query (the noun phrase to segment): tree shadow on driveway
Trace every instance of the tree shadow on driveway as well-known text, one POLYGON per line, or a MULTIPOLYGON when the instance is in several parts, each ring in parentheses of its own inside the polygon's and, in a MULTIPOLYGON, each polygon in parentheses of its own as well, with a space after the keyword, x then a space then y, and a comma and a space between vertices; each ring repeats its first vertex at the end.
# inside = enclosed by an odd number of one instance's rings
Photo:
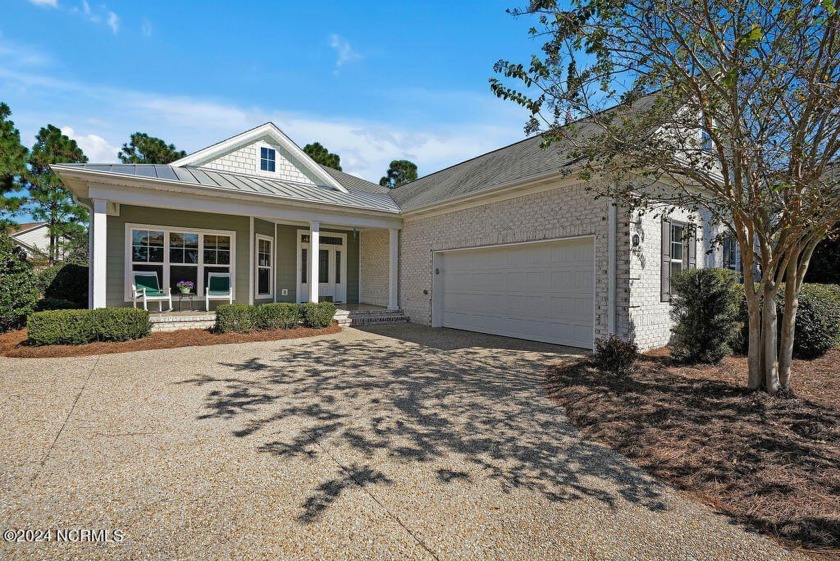
POLYGON ((333 504, 343 490, 353 485, 375 488, 389 485, 397 475, 388 469, 405 465, 427 472, 437 485, 472 484, 471 472, 496 483, 502 493, 523 489, 535 492, 554 502, 594 499, 613 509, 621 499, 658 511, 666 508, 661 486, 609 450, 583 440, 543 391, 541 374, 548 364, 564 359, 562 347, 511 342, 501 338, 497 349, 486 343, 469 346, 469 335, 449 346, 439 344, 440 330, 412 326, 397 330, 382 330, 388 337, 357 333, 354 337, 310 341, 277 349, 268 357, 223 364, 232 374, 221 378, 202 376, 180 382, 209 388, 200 418, 230 421, 233 436, 255 439, 257 452, 307 459, 339 449, 353 460, 340 461, 342 475, 314 487, 302 507, 301 521, 312 521, 333 504), (424 332, 434 342, 423 345, 424 332))

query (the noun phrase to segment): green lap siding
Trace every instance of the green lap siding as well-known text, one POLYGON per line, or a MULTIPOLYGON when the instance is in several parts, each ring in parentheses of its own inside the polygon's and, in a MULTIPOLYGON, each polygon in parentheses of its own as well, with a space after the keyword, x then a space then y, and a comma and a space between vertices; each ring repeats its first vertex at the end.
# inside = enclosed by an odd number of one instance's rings
MULTIPOLYGON (((297 235, 299 230, 307 230, 306 226, 278 225, 277 230, 277 263, 276 280, 277 302, 297 302, 298 274, 297 235), (288 289, 288 295, 282 295, 282 289, 288 289)), ((348 304, 357 304, 359 296, 359 244, 358 235, 354 235, 352 231, 322 228, 321 233, 325 235, 331 232, 347 234, 347 265, 346 296, 348 304)))
MULTIPOLYGON (((107 283, 106 298, 107 306, 118 307, 132 304, 124 299, 126 247, 126 224, 204 229, 209 230, 226 230, 235 232, 235 301, 248 303, 249 217, 183 211, 157 208, 120 205, 120 216, 107 216, 107 283)), ((153 303, 149 309, 157 309, 157 304, 153 303)))
MULTIPOLYGON (((235 302, 248 303, 250 275, 254 266, 250 258, 250 217, 122 205, 119 216, 107 216, 107 306, 114 307, 132 305, 124 297, 126 248, 126 223, 173 228, 187 228, 231 231, 235 233, 235 302)), ((276 229, 275 250, 275 296, 271 298, 257 298, 254 286, 255 303, 271 302, 275 297, 278 302, 295 302, 297 298, 297 232, 306 226, 280 225, 276 229), (282 294, 283 289, 287 290, 287 295, 282 294)), ((358 303, 359 293, 359 238, 351 231, 323 228, 323 232, 339 232, 347 235, 347 269, 346 288, 347 302, 353 304, 358 303)), ((254 218, 254 235, 259 234, 275 238, 274 223, 254 218)), ((158 309, 156 303, 149 309, 158 309)))
POLYGON ((297 230, 301 227, 286 225, 278 225, 277 230, 277 265, 276 278, 277 302, 296 302, 297 284, 297 244, 296 240, 297 230), (283 289, 288 291, 287 295, 282 294, 283 289))

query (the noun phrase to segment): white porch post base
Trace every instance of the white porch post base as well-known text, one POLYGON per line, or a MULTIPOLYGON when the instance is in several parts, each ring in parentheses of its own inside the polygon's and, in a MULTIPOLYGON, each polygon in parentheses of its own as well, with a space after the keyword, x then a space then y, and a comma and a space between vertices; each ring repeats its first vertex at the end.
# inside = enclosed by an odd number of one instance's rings
POLYGON ((389 289, 388 310, 399 310, 398 295, 398 267, 399 245, 399 229, 389 229, 389 289))
POLYGON ((107 279, 106 275, 107 243, 107 201, 96 198, 93 202, 93 215, 92 219, 93 231, 93 249, 92 258, 93 272, 92 295, 92 308, 106 308, 106 287, 107 279))
POLYGON ((310 224, 310 249, 308 283, 308 301, 316 303, 319 302, 319 243, 320 223, 313 220, 310 224))

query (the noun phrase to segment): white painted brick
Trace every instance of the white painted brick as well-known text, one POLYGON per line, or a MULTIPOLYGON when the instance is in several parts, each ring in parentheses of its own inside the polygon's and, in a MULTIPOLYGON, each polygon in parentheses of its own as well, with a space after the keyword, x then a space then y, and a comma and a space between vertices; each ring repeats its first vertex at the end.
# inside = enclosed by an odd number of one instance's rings
POLYGON ((387 307, 389 299, 389 230, 381 230, 365 230, 360 233, 360 303, 387 307))

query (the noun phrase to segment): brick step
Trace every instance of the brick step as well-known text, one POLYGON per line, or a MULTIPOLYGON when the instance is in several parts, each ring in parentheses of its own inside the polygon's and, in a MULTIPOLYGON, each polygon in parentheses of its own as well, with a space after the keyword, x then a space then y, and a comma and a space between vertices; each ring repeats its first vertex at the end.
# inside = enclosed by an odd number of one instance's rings
POLYGON ((335 319, 339 325, 346 327, 350 326, 354 327, 374 324, 393 323, 404 323, 410 320, 401 310, 338 310, 336 314, 335 319))
POLYGON ((186 329, 209 329, 214 327, 216 316, 215 312, 198 312, 194 314, 182 313, 170 315, 168 314, 159 315, 154 313, 150 314, 150 322, 152 326, 152 331, 170 331, 186 329))

